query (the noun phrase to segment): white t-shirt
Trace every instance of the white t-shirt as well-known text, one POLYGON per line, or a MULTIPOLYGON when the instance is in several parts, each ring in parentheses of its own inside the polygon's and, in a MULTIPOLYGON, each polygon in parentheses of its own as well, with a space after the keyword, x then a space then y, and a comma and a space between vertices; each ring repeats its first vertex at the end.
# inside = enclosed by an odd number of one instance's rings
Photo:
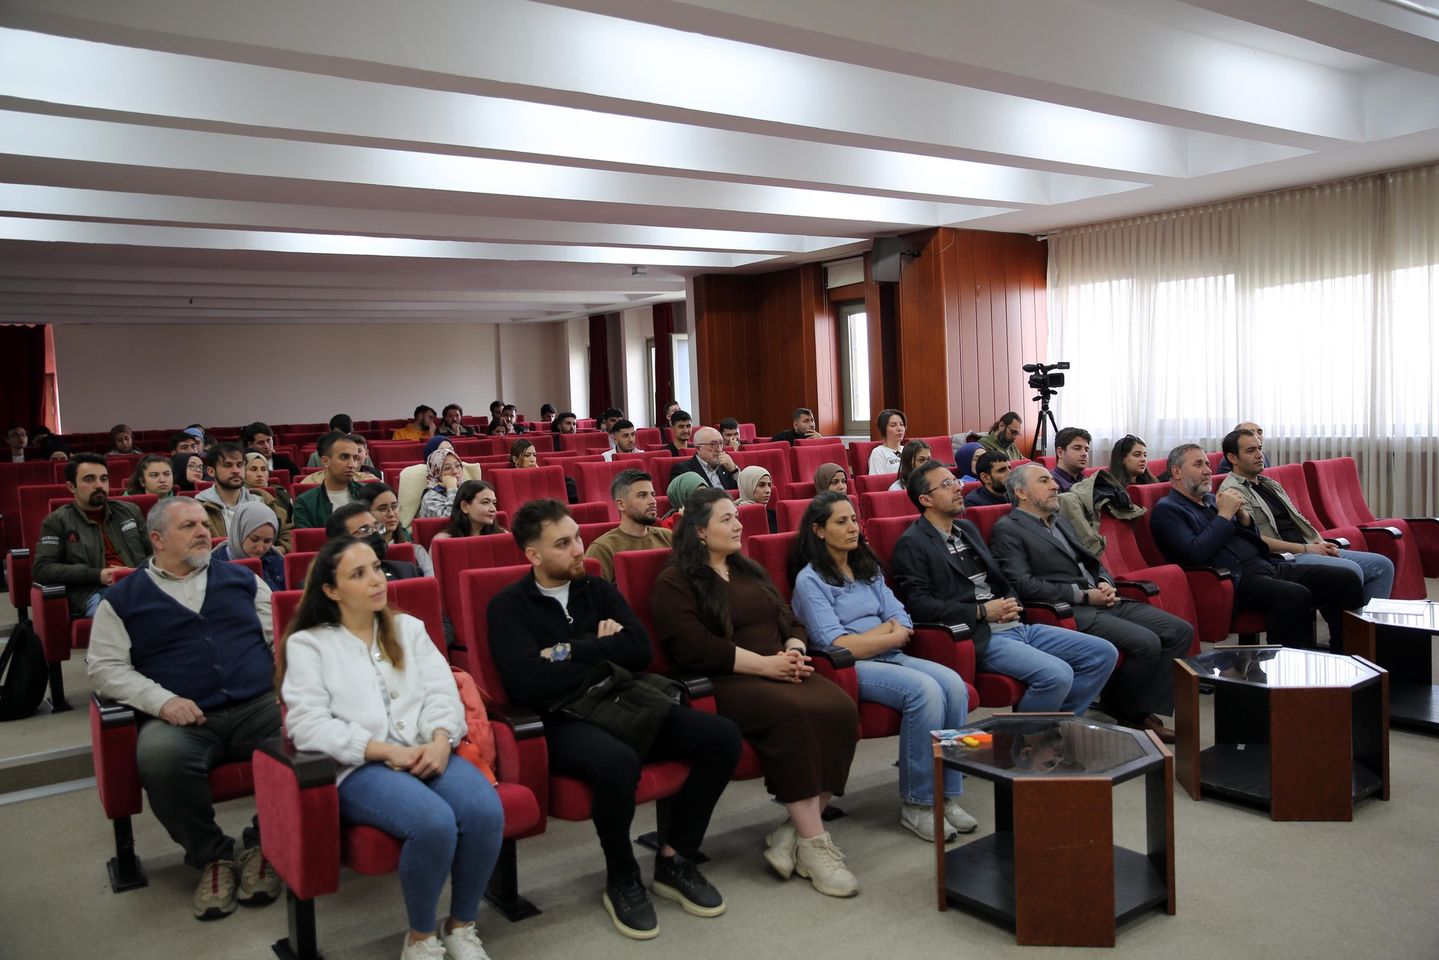
POLYGON ((870 455, 868 473, 872 475, 898 473, 900 466, 900 453, 882 444, 873 449, 870 455))
POLYGON ((541 593, 557 601, 565 612, 567 619, 569 618, 567 607, 569 594, 571 583, 568 581, 557 587, 545 587, 535 584, 541 593))
POLYGON ((348 487, 339 491, 333 491, 326 489, 326 494, 332 506, 332 510, 348 504, 351 499, 348 487))

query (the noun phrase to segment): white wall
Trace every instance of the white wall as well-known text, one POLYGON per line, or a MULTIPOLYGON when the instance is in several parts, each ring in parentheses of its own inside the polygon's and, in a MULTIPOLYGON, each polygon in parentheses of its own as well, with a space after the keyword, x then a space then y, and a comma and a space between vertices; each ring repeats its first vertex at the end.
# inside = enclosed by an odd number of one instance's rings
POLYGON ((623 377, 617 391, 622 400, 620 404, 630 420, 640 427, 652 426, 654 417, 652 410, 653 403, 648 384, 648 353, 646 341, 653 337, 653 307, 647 306, 625 311, 620 315, 623 352, 623 377))
POLYGON ((461 403, 468 414, 485 415, 493 398, 514 402, 527 417, 537 418, 540 404, 549 400, 562 410, 575 400, 564 324, 401 325, 195 325, 58 324, 54 326, 61 414, 67 432, 105 431, 118 421, 139 429, 175 427, 187 423, 235 425, 256 420, 275 422, 322 422, 338 411, 362 419, 408 417, 417 404, 461 403))

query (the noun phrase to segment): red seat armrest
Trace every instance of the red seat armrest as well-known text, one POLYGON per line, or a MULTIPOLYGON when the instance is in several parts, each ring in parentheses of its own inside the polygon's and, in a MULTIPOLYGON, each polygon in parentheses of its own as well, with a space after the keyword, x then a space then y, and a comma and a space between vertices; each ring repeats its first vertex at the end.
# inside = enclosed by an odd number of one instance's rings
POLYGON ((1023 621, 1027 623, 1048 625, 1072 630, 1076 629, 1073 617, 1072 607, 1066 603, 1024 602, 1023 607, 1023 621))
POLYGON ((1120 578, 1115 581, 1116 589, 1120 596, 1147 602, 1149 598, 1159 596, 1160 588, 1153 581, 1143 580, 1133 580, 1120 578))
POLYGON ((951 625, 916 623, 913 637, 904 652, 948 666, 969 683, 973 685, 976 672, 976 658, 970 627, 964 623, 951 625))
POLYGON ((517 783, 528 788, 535 794, 542 816, 548 809, 549 768, 543 721, 538 714, 525 708, 510 704, 502 704, 486 699, 485 706, 494 731, 497 754, 497 776, 500 781, 517 783))
POLYGON ((32 570, 31 550, 22 548, 10 550, 5 559, 6 586, 12 603, 20 610, 26 609, 25 604, 29 601, 32 570))
POLYGON ((138 728, 136 712, 133 708, 92 695, 90 707, 90 722, 92 745, 92 756, 100 799, 107 818, 113 819, 137 815, 143 810, 141 789, 136 758, 138 728))
POLYGON ((31 613, 35 630, 42 643, 46 662, 52 664, 70 659, 71 643, 71 628, 69 606, 65 588, 60 585, 44 585, 35 583, 30 586, 31 613))
POLYGON ((858 680, 854 668, 855 659, 851 651, 841 646, 820 647, 810 643, 807 652, 817 673, 841 687, 855 703, 859 704, 858 680))
POLYGON ((340 862, 340 824, 335 760, 323 754, 298 751, 288 740, 276 739, 261 744, 254 752, 252 764, 262 847, 266 857, 297 898, 307 900, 338 889, 340 862))
POLYGON ((1199 641, 1213 643, 1221 642, 1228 636, 1233 616, 1233 575, 1226 567, 1184 566, 1184 571, 1192 594, 1199 623, 1199 641))

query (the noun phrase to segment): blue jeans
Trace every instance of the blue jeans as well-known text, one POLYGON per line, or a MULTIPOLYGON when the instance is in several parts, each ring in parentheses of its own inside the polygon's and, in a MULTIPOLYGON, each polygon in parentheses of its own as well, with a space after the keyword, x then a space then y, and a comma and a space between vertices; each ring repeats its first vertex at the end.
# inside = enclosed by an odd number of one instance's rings
POLYGON ((85 617, 89 618, 93 618, 99 605, 104 599, 109 587, 101 587, 86 600, 85 617))
POLYGON ((502 845, 503 809, 497 793, 482 774, 466 760, 452 755, 444 772, 426 781, 375 761, 355 769, 338 786, 341 820, 374 826, 403 840, 398 869, 411 930, 425 932, 436 930, 438 900, 447 877, 452 879, 450 915, 460 921, 473 921, 502 845))
POLYGON ((1059 712, 1084 714, 1107 681, 1116 663, 1118 651, 1109 641, 1073 631, 1048 625, 1022 624, 1010 629, 993 633, 978 659, 978 669, 1010 676, 1028 685, 1028 690, 1014 708, 1015 712, 1059 712))
POLYGON ((1347 569, 1359 576, 1363 584, 1365 600, 1386 599, 1391 596, 1395 573, 1392 561, 1384 555, 1377 553, 1341 549, 1336 557, 1308 553, 1295 555, 1296 564, 1328 566, 1347 569))
MULTIPOLYGON (((931 806, 934 802, 933 759, 930 730, 962 727, 967 715, 967 689, 963 680, 954 670, 940 664, 891 650, 870 659, 855 660, 860 699, 882 704, 902 712, 900 738, 899 787, 903 803, 931 806)), ((946 797, 958 797, 962 791, 962 779, 958 770, 945 769, 943 790, 946 797)))

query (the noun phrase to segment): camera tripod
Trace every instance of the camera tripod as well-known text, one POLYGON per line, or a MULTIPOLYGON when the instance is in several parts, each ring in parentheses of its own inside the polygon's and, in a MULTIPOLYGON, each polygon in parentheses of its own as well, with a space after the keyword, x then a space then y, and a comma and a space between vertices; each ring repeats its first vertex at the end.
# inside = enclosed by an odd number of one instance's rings
POLYGON ((1040 403, 1040 407, 1030 453, 1031 459, 1046 454, 1049 428, 1052 427, 1055 434, 1060 430, 1050 407, 1050 398, 1054 395, 1055 391, 1051 389, 1040 388, 1040 394, 1032 399, 1040 403))

